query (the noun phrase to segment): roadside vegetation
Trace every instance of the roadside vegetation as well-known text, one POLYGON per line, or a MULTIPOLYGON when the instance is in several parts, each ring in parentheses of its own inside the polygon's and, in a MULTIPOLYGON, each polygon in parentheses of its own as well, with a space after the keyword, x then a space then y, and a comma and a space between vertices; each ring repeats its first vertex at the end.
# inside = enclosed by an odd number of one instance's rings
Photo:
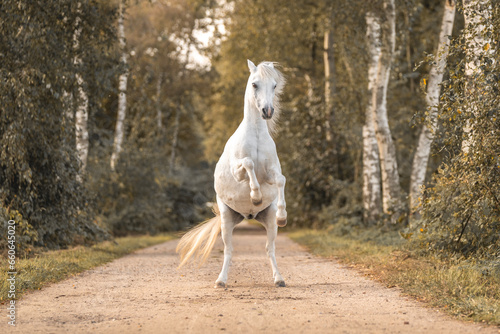
POLYGON ((365 230, 361 233, 355 233, 347 235, 341 235, 338 230, 330 228, 329 230, 297 230, 289 234, 293 240, 307 247, 313 254, 328 258, 335 258, 344 264, 357 270, 364 275, 378 281, 391 288, 399 288, 405 294, 463 320, 479 322, 500 326, 500 273, 488 269, 484 264, 479 261, 451 256, 447 257, 436 254, 427 254, 415 252, 406 240, 401 237, 397 231, 386 231, 381 233, 379 229, 365 230))
MULTIPOLYGON (((21 258, 16 261, 16 299, 18 299, 26 292, 34 290, 39 290, 48 284, 60 281, 89 269, 96 267, 133 252, 133 251, 170 240, 175 237, 171 234, 161 234, 153 236, 146 235, 140 236, 134 236, 118 238, 113 241, 105 241, 94 245, 90 247, 78 246, 70 249, 42 252, 42 251, 27 258, 21 258)), ((2 256, 0 264, 0 305, 8 301, 9 282, 7 281, 8 275, 8 265, 6 256, 2 256)))

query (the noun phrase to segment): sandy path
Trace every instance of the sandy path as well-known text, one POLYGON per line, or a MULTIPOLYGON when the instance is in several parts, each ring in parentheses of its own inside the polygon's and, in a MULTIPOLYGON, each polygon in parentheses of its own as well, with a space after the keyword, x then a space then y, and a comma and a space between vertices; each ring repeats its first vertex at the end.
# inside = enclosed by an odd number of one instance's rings
POLYGON ((235 253, 227 289, 214 289, 213 284, 221 267, 222 245, 219 241, 208 263, 200 269, 189 267, 180 271, 175 270, 178 260, 174 252, 176 240, 136 252, 113 262, 25 296, 18 304, 17 315, 18 323, 15 329, 7 325, 6 317, 1 316, 0 332, 29 333, 214 333, 396 333, 499 333, 497 328, 485 328, 452 320, 434 310, 425 308, 419 304, 401 297, 397 289, 388 289, 332 261, 315 257, 283 235, 277 238, 278 265, 287 284, 286 288, 274 288, 270 266, 264 253, 265 237, 262 230, 244 234, 240 231, 234 239, 235 253))

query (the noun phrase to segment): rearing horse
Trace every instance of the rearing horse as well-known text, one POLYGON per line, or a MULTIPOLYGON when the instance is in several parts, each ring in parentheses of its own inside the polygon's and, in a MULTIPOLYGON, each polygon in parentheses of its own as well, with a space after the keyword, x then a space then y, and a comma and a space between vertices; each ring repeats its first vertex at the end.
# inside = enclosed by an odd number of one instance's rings
POLYGON ((277 267, 275 252, 275 239, 277 235, 278 226, 283 227, 287 222, 286 204, 284 194, 285 178, 282 174, 275 144, 271 136, 276 126, 276 120, 279 113, 279 96, 283 89, 285 80, 272 62, 263 62, 257 66, 248 59, 250 74, 246 88, 244 104, 244 117, 238 128, 228 141, 216 166, 214 175, 217 206, 214 211, 216 216, 186 233, 178 244, 176 251, 180 253, 182 267, 191 257, 200 258, 202 263, 207 259, 220 231, 224 244, 224 260, 222 270, 216 281, 215 287, 225 287, 233 251, 232 236, 234 227, 244 219, 256 219, 266 228, 267 234, 266 250, 272 267, 274 282, 277 287, 284 287, 285 283, 277 267))

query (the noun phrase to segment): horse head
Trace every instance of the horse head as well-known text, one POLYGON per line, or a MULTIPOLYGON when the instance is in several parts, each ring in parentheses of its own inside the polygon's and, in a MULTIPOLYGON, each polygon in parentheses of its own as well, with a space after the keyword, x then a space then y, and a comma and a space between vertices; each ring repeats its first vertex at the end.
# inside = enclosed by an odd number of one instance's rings
POLYGON ((250 75, 247 86, 247 95, 253 104, 260 113, 264 120, 270 120, 278 106, 277 97, 282 89, 283 78, 280 72, 276 70, 272 62, 263 62, 257 66, 251 61, 247 59, 250 75))

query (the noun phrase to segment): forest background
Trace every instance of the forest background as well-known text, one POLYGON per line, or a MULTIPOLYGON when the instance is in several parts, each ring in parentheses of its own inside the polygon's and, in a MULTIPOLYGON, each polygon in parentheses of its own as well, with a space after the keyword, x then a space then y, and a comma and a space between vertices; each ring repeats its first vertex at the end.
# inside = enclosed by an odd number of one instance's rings
POLYGON ((286 193, 290 227, 325 228, 342 236, 367 231, 396 231, 412 250, 481 261, 489 271, 500 273, 500 176, 499 61, 500 7, 497 0, 403 0, 343 1, 331 0, 215 1, 206 0, 138 1, 62 0, 46 2, 5 0, 0 5, 0 214, 3 226, 0 247, 7 250, 7 220, 16 221, 17 248, 27 256, 36 248, 55 249, 127 235, 185 230, 211 214, 207 203, 214 200, 213 170, 224 145, 243 117, 243 98, 248 72, 246 61, 277 61, 286 77, 280 129, 275 139, 287 184, 286 193))

